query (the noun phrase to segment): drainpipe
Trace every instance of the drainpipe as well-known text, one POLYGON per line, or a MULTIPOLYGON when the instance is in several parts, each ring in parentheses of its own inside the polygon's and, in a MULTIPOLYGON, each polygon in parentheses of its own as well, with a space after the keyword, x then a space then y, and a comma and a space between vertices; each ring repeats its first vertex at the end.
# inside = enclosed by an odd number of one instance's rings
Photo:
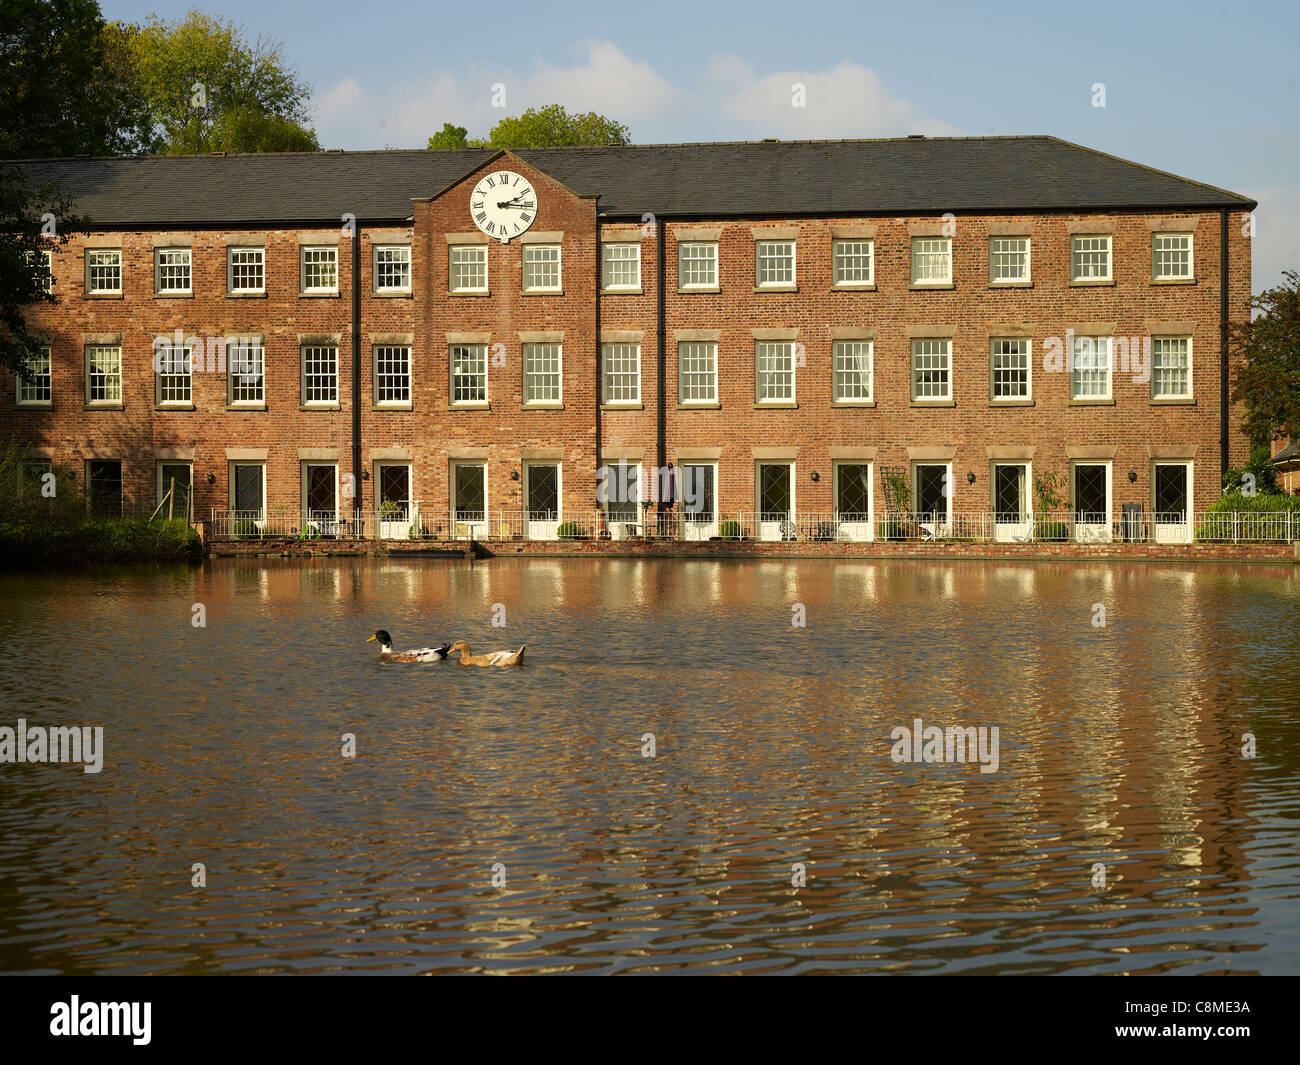
MULTIPOLYGON (((594 316, 595 340, 595 468, 598 485, 602 464, 602 418, 603 384, 602 370, 603 350, 601 339, 602 248, 599 228, 600 222, 598 216, 595 225, 596 240, 595 245, 595 311, 594 316)), ((599 499, 595 499, 596 509, 600 510, 599 499)))
POLYGON ((1229 367, 1228 354, 1229 332, 1229 261, 1228 238, 1229 210, 1222 207, 1220 217, 1221 229, 1220 270, 1220 488, 1222 492, 1224 477, 1229 467, 1229 443, 1228 430, 1229 408, 1229 367))
POLYGON ((356 219, 352 240, 352 469, 355 494, 353 501, 354 509, 361 510, 362 504, 361 389, 361 257, 360 249, 361 239, 361 221, 356 219))
POLYGON ((666 466, 666 374, 665 355, 666 349, 665 326, 665 295, 666 291, 665 274, 665 222, 661 215, 656 221, 657 262, 657 452, 656 470, 663 470, 666 466))

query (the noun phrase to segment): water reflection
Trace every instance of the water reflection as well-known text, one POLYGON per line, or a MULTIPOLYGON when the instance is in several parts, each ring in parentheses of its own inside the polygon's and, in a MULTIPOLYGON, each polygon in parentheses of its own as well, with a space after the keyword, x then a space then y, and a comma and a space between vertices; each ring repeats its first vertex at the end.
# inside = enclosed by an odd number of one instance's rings
POLYGON ((104 724, 106 771, 91 777, 74 766, 0 765, 0 969, 13 972, 632 971, 708 968, 736 971, 1294 972, 1298 903, 1296 691, 1300 691, 1300 587, 1292 567, 807 561, 497 560, 493 562, 221 560, 196 571, 0 578, 0 723, 104 724), (383 667, 363 639, 382 626, 403 646, 459 636, 482 648, 528 642, 533 660, 520 672, 383 667), (1000 727, 1000 769, 892 762, 890 731, 919 717, 927 724, 1000 727), (1259 758, 1240 757, 1245 731, 1259 736, 1259 758), (358 758, 339 757, 342 733, 357 735, 358 758), (207 888, 190 886, 192 862, 208 866, 207 888), (1106 865, 1107 890, 1092 889, 1092 864, 1106 865), (656 734, 657 758, 641 756, 643 733, 656 734), (207 628, 190 625, 195 602, 206 604, 207 628), (793 864, 807 868, 807 887, 791 886, 793 864), (506 606, 506 629, 492 627, 494 604, 506 606), (791 625, 793 604, 805 607, 807 626, 791 625), (1106 626, 1094 627, 1094 603, 1106 605, 1106 626))

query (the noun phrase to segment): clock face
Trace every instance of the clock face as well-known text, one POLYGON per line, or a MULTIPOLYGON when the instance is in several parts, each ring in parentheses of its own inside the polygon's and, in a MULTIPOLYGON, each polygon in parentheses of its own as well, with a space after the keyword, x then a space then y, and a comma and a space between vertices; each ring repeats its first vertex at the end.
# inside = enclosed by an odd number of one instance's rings
POLYGON ((485 175, 475 187, 470 198, 470 213, 477 227, 488 235, 505 243, 525 232, 531 225, 536 215, 537 196, 529 181, 515 172, 503 170, 485 175))

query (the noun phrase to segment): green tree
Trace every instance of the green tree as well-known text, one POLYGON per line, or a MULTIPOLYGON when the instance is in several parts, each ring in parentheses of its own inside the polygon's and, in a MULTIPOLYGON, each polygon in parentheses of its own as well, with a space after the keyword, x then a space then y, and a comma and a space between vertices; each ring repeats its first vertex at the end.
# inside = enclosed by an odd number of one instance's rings
POLYGON ((49 274, 43 253, 65 243, 72 233, 86 230, 88 221, 73 214, 71 202, 51 183, 31 186, 21 173, 7 167, 0 167, 0 365, 20 372, 38 341, 29 331, 25 313, 32 305, 55 302, 55 296, 48 290, 49 274))
POLYGON ((4 100, 4 118, 0 122, 0 158, 29 158, 76 155, 130 154, 152 146, 139 95, 129 74, 129 58, 108 34, 96 0, 4 0, 0 5, 0 100, 4 100))
POLYGON ((319 149, 307 107, 311 88, 285 60, 282 42, 265 37, 249 42, 236 25, 192 9, 183 20, 166 21, 153 16, 143 27, 114 22, 105 33, 108 40, 129 57, 129 77, 143 103, 146 121, 158 150, 167 154, 250 151, 307 151, 319 149))
POLYGON ((455 126, 450 123, 444 123, 441 130, 429 138, 427 148, 432 149, 463 149, 468 147, 468 132, 465 127, 455 126))
POLYGON ((1236 380, 1232 393, 1232 401, 1243 404, 1245 411, 1242 426, 1255 449, 1278 438, 1300 439, 1300 272, 1286 271, 1284 283, 1257 296, 1251 303, 1256 315, 1252 320, 1233 327, 1231 349, 1236 365, 1236 380))
POLYGON ((492 128, 489 139, 490 147, 515 149, 528 147, 622 145, 630 143, 629 127, 593 112, 570 115, 562 105, 552 104, 539 109, 529 108, 521 116, 504 118, 492 128))

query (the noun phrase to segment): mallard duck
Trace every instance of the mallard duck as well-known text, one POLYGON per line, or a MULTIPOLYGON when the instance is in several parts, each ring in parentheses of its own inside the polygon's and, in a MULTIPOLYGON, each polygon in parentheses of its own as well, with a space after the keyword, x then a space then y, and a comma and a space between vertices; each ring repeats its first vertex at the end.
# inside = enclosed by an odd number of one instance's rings
POLYGON ((459 640, 451 645, 450 650, 452 654, 459 652, 459 665, 464 666, 497 667, 515 666, 521 664, 525 651, 526 645, 521 645, 516 651, 497 651, 477 655, 473 654, 469 645, 464 640, 459 640))
POLYGON ((386 630, 379 630, 364 642, 378 641, 381 646, 381 661, 390 662, 431 662, 445 660, 453 648, 450 643, 445 643, 437 647, 428 647, 396 652, 392 650, 391 638, 386 630))

